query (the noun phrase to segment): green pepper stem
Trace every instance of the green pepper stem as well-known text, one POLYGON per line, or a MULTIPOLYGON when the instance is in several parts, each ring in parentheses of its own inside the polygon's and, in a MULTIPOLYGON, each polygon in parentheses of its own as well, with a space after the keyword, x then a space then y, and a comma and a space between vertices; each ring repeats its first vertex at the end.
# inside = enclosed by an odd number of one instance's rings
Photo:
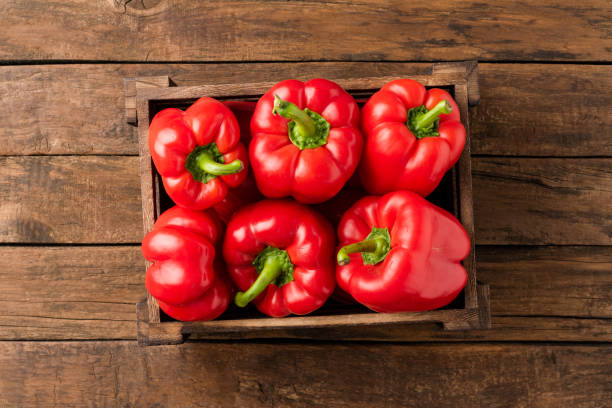
POLYGON ((448 114, 452 112, 452 107, 447 100, 441 100, 430 110, 426 113, 416 119, 414 126, 415 130, 419 130, 426 127, 430 125, 437 119, 440 114, 448 114))
POLYGON ((374 253, 376 257, 384 255, 388 249, 385 247, 386 241, 382 238, 373 238, 350 244, 345 246, 340 249, 337 255, 337 263, 341 266, 346 265, 350 263, 350 259, 349 254, 360 252, 367 252, 374 253))
POLYGON ((234 174, 239 172, 243 170, 244 166, 241 160, 237 159, 229 163, 224 163, 226 164, 216 162, 209 153, 203 152, 199 154, 196 160, 197 166, 207 173, 217 176, 228 175, 234 174))
POLYGON ((282 260, 275 256, 269 256, 265 261, 263 268, 255 281, 247 291, 237 293, 234 300, 236 305, 240 307, 244 307, 258 296, 262 292, 281 274, 282 268, 282 260))
POLYGON ((274 95, 275 100, 274 103, 273 114, 277 114, 285 118, 293 120, 298 131, 303 137, 307 138, 314 137, 316 132, 316 128, 312 119, 302 110, 296 105, 290 102, 281 99, 278 95, 274 95))

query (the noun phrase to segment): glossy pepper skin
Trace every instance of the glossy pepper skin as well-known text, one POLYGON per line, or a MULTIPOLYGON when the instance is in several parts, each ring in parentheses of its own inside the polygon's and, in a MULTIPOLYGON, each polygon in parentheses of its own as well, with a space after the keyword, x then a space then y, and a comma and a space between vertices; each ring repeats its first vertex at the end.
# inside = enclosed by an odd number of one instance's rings
POLYGON ((227 227, 223 248, 223 252, 229 275, 240 291, 233 301, 242 308, 252 301, 261 312, 272 317, 281 317, 291 314, 303 315, 318 309, 333 292, 335 284, 335 273, 334 256, 335 238, 333 229, 327 220, 310 208, 290 200, 264 200, 242 208, 235 213, 227 227))
POLYGON ((220 221, 210 212, 198 212, 175 206, 163 213, 156 222, 152 231, 145 236, 142 243, 142 252, 145 258, 152 263, 145 274, 145 285, 150 294, 158 300, 159 305, 164 312, 175 319, 186 321, 214 319, 226 310, 231 298, 231 287, 226 280, 221 262, 215 261, 216 247, 220 243, 222 228, 220 221))
POLYGON ((252 140, 249 147, 249 157, 259 190, 267 197, 274 198, 293 196, 297 201, 309 204, 320 203, 333 197, 349 179, 356 169, 363 149, 363 142, 359 127, 359 108, 354 99, 336 83, 323 79, 314 79, 304 83, 296 80, 285 80, 275 85, 259 100, 251 121, 252 140))
POLYGON ((431 204, 417 194, 407 191, 397 191, 381 196, 367 196, 359 201, 345 213, 338 228, 340 247, 337 256, 338 265, 336 273, 338 285, 352 295, 354 299, 371 309, 380 312, 400 312, 432 310, 448 304, 460 293, 467 280, 467 274, 460 262, 470 252, 470 240, 464 228, 453 216, 444 210, 431 204))
MULTIPOLYGON (((326 219, 330 221, 333 227, 336 228, 345 212, 360 199, 367 195, 364 190, 358 187, 352 187, 349 182, 338 194, 331 199, 320 204, 313 206, 320 214, 324 215, 326 219)), ((354 304, 355 302, 349 294, 343 290, 337 285, 331 297, 332 299, 344 304, 354 304)))
MULTIPOLYGON (((240 208, 246 205, 264 199, 258 189, 252 172, 249 172, 242 183, 238 187, 230 189, 224 199, 215 204, 212 208, 222 221, 227 224, 232 214, 240 208)), ((248 145, 251 139, 250 132, 250 121, 257 102, 243 101, 225 101, 224 104, 232 110, 238 122, 240 130, 240 139, 244 145, 248 145)))
POLYGON ((177 205, 194 210, 202 210, 208 208, 224 199, 229 189, 239 186, 244 180, 247 174, 247 150, 240 141, 239 126, 231 110, 219 101, 211 98, 201 98, 185 111, 173 108, 165 109, 154 116, 149 129, 149 147, 154 164, 162 178, 166 192, 177 205))
POLYGON ((466 131, 460 121, 459 108, 448 92, 440 89, 426 90, 424 86, 414 80, 406 79, 398 79, 386 84, 368 100, 362 109, 362 128, 366 138, 364 152, 360 165, 359 172, 363 186, 370 194, 381 194, 404 189, 412 191, 422 196, 427 196, 437 187, 445 173, 457 162, 465 145, 466 131))

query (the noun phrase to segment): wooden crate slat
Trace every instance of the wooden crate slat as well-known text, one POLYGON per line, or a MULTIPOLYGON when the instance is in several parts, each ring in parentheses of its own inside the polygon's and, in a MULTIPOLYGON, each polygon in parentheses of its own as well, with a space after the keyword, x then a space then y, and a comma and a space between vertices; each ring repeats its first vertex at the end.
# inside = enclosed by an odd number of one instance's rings
MULTIPOLYGON (((228 320, 216 320, 201 322, 162 322, 150 323, 145 320, 139 320, 147 314, 147 304, 145 300, 136 306, 139 312, 138 333, 139 344, 148 345, 181 344, 190 334, 195 334, 201 339, 207 338, 216 339, 221 335, 226 339, 241 339, 246 332, 263 330, 272 333, 282 330, 306 330, 300 338, 318 339, 317 329, 325 328, 360 327, 368 327, 383 326, 391 324, 400 325, 409 325, 431 323, 439 323, 446 331, 490 328, 490 315, 488 307, 476 309, 437 310, 426 312, 413 312, 389 314, 370 313, 322 316, 295 316, 283 318, 259 318, 228 320)), ((479 285, 478 289, 483 301, 488 301, 488 285, 479 285)))
MULTIPOLYGON (((458 196, 455 201, 458 206, 458 216, 466 230, 470 239, 470 245, 472 249, 463 262, 467 270, 473 270, 475 267, 475 247, 474 228, 473 205, 473 193, 472 186, 470 134, 468 107, 466 103, 458 103, 463 124, 466 130, 466 139, 464 149, 455 167, 454 175, 456 175, 454 182, 454 188, 458 190, 458 196)), ((478 299, 476 291, 476 275, 468 273, 468 280, 465 287, 466 295, 466 308, 478 308, 478 299)), ((454 86, 455 99, 462 101, 469 100, 469 87, 468 82, 461 82, 454 86)), ((465 73, 470 76, 471 70, 465 73)))
MULTIPOLYGON (((139 158, 141 185, 142 207, 143 224, 144 234, 150 233, 156 218, 156 212, 160 210, 156 208, 155 203, 159 203, 159 189, 155 185, 155 173, 149 149, 148 140, 149 108, 149 103, 138 99, 137 119, 138 117, 138 123, 144 124, 138 127, 139 139, 139 158)), ((146 312, 148 322, 160 322, 160 317, 159 306, 155 298, 147 293, 146 312)), ((145 260, 145 268, 149 267, 151 263, 145 260)))
MULTIPOLYGON (((221 99, 228 99, 257 98, 277 83, 275 82, 262 82, 258 83, 245 83, 215 84, 194 86, 161 88, 151 87, 137 88, 137 99, 142 100, 173 101, 182 100, 194 100, 204 95, 221 99)), ((397 76, 339 79, 334 81, 347 90, 377 90, 389 81, 400 78, 397 76)), ((464 74, 459 73, 446 73, 438 75, 425 75, 410 76, 410 78, 416 80, 427 87, 437 87, 452 86, 459 84, 468 84, 464 74)))

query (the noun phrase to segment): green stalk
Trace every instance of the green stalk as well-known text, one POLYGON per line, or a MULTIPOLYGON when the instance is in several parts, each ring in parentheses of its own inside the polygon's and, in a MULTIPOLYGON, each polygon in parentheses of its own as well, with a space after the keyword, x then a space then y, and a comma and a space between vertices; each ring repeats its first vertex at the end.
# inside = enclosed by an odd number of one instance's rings
POLYGON ((295 124, 296 131, 304 138, 311 138, 315 136, 316 130, 315 123, 304 110, 302 110, 296 105, 290 102, 281 99, 278 95, 274 95, 275 100, 274 103, 273 114, 277 114, 285 118, 292 120, 295 124))
POLYGON ((452 106, 445 100, 440 100, 432 109, 416 118, 414 122, 414 129, 418 131, 432 125, 438 118, 439 114, 449 114, 452 110, 452 106))
POLYGON ((196 159, 196 163, 199 168, 205 172, 212 175, 216 176, 229 175, 237 173, 243 170, 244 166, 241 160, 237 159, 229 163, 219 163, 215 161, 210 153, 206 152, 201 152, 196 159))
POLYGON ((374 259, 381 259, 385 257, 389 250, 386 239, 382 237, 378 237, 376 238, 372 238, 344 246, 339 251, 337 255, 337 263, 342 266, 350 263, 350 254, 359 252, 369 254, 371 254, 374 259))
POLYGON ((275 256, 268 256, 265 260, 262 270, 258 277, 248 290, 244 292, 238 292, 235 296, 235 304, 240 307, 244 307, 258 296, 262 292, 281 274, 283 266, 283 260, 275 256))

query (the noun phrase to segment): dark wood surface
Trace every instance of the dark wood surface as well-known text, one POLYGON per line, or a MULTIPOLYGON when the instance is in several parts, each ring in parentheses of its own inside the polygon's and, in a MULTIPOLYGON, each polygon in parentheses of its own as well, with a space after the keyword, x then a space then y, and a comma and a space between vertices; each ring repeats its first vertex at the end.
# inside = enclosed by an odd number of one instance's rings
POLYGON ((418 344, 377 346, 370 344, 307 343, 279 344, 266 342, 236 343, 202 343, 141 348, 133 342, 5 342, 0 344, 0 378, 4 378, 0 402, 8 406, 28 407, 57 404, 62 406, 177 407, 345 407, 350 406, 393 407, 398 406, 468 408, 478 406, 506 408, 510 406, 529 407, 605 407, 609 401, 612 349, 609 345, 489 344, 418 344))
POLYGON ((0 407, 56 406, 149 407, 315 406, 516 407, 603 407, 612 400, 610 343, 612 339, 612 126, 611 3, 602 0, 528 2, 260 1, 194 2, 183 0, 7 1, 0 3, 0 216, 0 407), (143 266, 139 245, 142 234, 137 134, 125 119, 123 77, 167 75, 182 86, 325 76, 331 79, 389 75, 401 71, 427 74, 432 62, 479 59, 481 103, 469 111, 472 136, 475 231, 478 277, 491 287, 492 329, 449 333, 434 325, 320 330, 320 341, 303 341, 299 329, 282 333, 292 339, 279 341, 262 332, 242 341, 194 339, 183 346, 137 347, 135 304, 144 297, 143 266), (355 341, 337 342, 338 336, 355 341))
POLYGON ((369 1, 277 1, 235 0, 219 2, 212 0, 195 2, 188 0, 103 0, 96 1, 66 0, 60 2, 5 0, 2 7, 4 33, 0 58, 7 61, 40 60, 181 61, 213 61, 396 60, 460 60, 465 59, 533 61, 607 61, 612 43, 609 33, 609 1, 591 0, 577 6, 574 0, 546 0, 536 3, 518 1, 489 3, 484 2, 441 0, 434 3, 427 1, 406 2, 389 0, 369 1))

